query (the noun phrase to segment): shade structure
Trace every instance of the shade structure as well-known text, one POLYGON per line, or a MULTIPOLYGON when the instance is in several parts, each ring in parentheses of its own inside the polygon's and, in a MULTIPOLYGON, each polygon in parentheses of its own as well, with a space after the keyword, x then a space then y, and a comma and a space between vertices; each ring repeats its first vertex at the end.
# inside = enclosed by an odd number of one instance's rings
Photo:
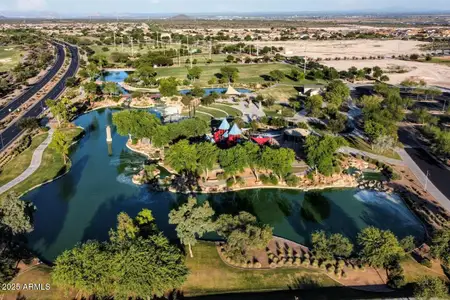
POLYGON ((234 124, 229 132, 229 135, 232 136, 239 136, 243 133, 242 132, 239 127, 235 124, 234 124))
POLYGON ((221 130, 226 131, 230 129, 230 125, 226 119, 224 119, 221 124, 220 123, 219 130, 221 130))
POLYGON ((230 85, 229 84, 227 91, 224 93, 227 95, 240 95, 240 93, 230 85))
POLYGON ((266 144, 270 139, 269 137, 252 137, 252 140, 257 143, 257 144, 262 145, 266 144))

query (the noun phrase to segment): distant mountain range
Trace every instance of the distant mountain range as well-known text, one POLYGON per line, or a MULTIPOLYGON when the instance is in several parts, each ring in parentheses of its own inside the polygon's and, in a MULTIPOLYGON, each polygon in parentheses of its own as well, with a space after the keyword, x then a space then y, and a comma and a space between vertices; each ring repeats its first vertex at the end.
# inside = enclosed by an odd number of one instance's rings
POLYGON ((29 18, 50 19, 142 19, 164 19, 185 20, 199 18, 205 18, 209 19, 220 18, 261 18, 276 19, 309 17, 332 16, 366 16, 370 15, 381 16, 397 16, 420 15, 450 15, 450 10, 422 10, 410 9, 402 7, 391 7, 389 8, 369 9, 365 10, 331 11, 307 11, 275 12, 234 12, 230 11, 226 12, 194 13, 185 14, 169 13, 121 13, 117 14, 111 13, 60 13, 49 11, 0 11, 1 19, 7 18, 14 19, 25 19, 29 18))
POLYGON ((5 19, 7 19, 5 16, 1 15, 0 16, 0 20, 5 19))

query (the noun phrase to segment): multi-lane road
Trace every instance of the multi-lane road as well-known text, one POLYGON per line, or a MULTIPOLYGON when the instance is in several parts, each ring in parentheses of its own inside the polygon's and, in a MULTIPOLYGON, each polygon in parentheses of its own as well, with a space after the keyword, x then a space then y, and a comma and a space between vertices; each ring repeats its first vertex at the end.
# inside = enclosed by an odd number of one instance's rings
POLYGON ((56 48, 56 60, 54 64, 44 77, 42 78, 36 83, 30 87, 23 93, 0 110, 0 120, 1 120, 8 116, 12 112, 18 108, 24 103, 26 102, 46 85, 57 73, 63 65, 65 57, 64 49, 63 45, 56 43, 52 43, 56 48))
MULTIPOLYGON (((36 117, 40 115, 44 110, 46 108, 45 101, 49 99, 56 99, 63 91, 65 87, 65 83, 67 78, 72 77, 76 74, 79 64, 79 58, 78 51, 77 47, 73 46, 69 44, 64 44, 70 52, 71 56, 71 62, 67 71, 55 86, 38 102, 21 117, 21 119, 25 118, 36 117)), ((15 122, 15 123, 11 125, 0 134, 0 151, 3 149, 13 141, 20 135, 21 131, 17 124, 19 122, 15 122)), ((28 98, 24 99, 22 103, 25 102, 34 95, 34 93, 29 95, 28 94, 28 98)), ((62 61, 64 62, 64 53, 58 57, 62 57, 62 61)), ((56 71, 51 78, 58 72, 56 71)), ((45 84, 41 85, 44 86, 45 84)))

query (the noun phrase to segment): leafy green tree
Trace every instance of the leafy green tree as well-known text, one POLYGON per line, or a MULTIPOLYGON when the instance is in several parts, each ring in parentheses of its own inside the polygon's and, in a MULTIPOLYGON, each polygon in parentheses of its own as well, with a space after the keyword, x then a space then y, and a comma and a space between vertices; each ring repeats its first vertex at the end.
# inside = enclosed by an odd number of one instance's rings
POLYGON ((7 231, 9 231, 14 235, 22 234, 31 232, 33 228, 31 217, 34 208, 29 202, 23 201, 13 193, 8 193, 0 202, 0 226, 2 233, 7 226, 7 231))
POLYGON ((100 71, 96 64, 92 63, 89 63, 85 70, 86 70, 87 73, 91 80, 91 81, 95 80, 95 79, 100 73, 100 71))
POLYGON ((400 240, 400 242, 399 242, 401 246, 404 250, 405 252, 409 252, 415 249, 416 248, 415 244, 415 240, 414 236, 410 235, 400 240))
POLYGON ((269 75, 273 81, 280 82, 285 76, 285 75, 282 71, 278 70, 273 70, 269 72, 269 75))
POLYGON ((99 297, 123 299, 134 298, 148 298, 161 297, 166 292, 180 287, 186 279, 188 271, 185 265, 183 256, 177 247, 170 244, 166 237, 157 230, 151 211, 143 209, 134 220, 124 213, 120 214, 117 231, 111 230, 110 235, 110 241, 102 243, 95 241, 90 241, 65 251, 56 259, 52 274, 53 283, 64 288, 74 288, 83 296, 87 298, 92 295, 99 297))
POLYGON ((256 144, 251 142, 247 142, 244 144, 244 148, 246 152, 247 161, 248 165, 252 171, 256 179, 256 181, 259 181, 258 173, 257 173, 259 168, 261 167, 261 148, 256 144))
POLYGON ((81 296, 88 297, 95 294, 99 297, 107 296, 111 294, 114 288, 113 283, 109 282, 109 278, 113 275, 113 267, 110 262, 111 260, 110 254, 107 250, 107 246, 96 241, 89 241, 83 244, 77 246, 73 249, 64 251, 61 255, 58 256, 55 262, 55 266, 52 271, 52 281, 59 287, 68 289, 75 288, 81 296))
POLYGON ((194 81, 200 79, 201 74, 203 73, 203 69, 197 66, 193 66, 195 67, 189 68, 187 69, 188 75, 187 73, 187 78, 190 80, 194 81))
POLYGON ((307 98, 306 97, 305 104, 305 108, 310 111, 310 113, 311 115, 316 117, 320 115, 321 110, 323 103, 323 97, 320 95, 314 95, 307 98))
POLYGON ((338 233, 332 234, 327 235, 324 231, 315 231, 311 236, 311 240, 313 247, 313 251, 316 257, 320 259, 330 260, 336 257, 349 257, 353 250, 353 245, 349 239, 338 233))
POLYGON ((362 260, 368 263, 372 266, 385 267, 394 261, 402 258, 405 254, 404 250, 401 246, 396 236, 389 230, 385 231, 374 227, 367 227, 360 232, 357 238, 359 247, 361 248, 359 255, 362 260))
POLYGON ((52 114, 57 120, 59 127, 61 126, 63 122, 66 122, 70 120, 71 114, 68 108, 70 104, 70 100, 66 98, 63 98, 59 100, 55 100, 49 99, 45 101, 46 105, 49 107, 52 114))
POLYGON ((238 145, 229 149, 219 151, 219 163, 220 165, 228 176, 232 176, 235 180, 238 173, 242 173, 247 166, 248 166, 248 162, 245 147, 238 145))
POLYGON ((414 297, 420 300, 443 299, 448 299, 448 289, 445 283, 441 279, 437 277, 427 276, 423 276, 416 282, 414 290, 414 297))
POLYGON ((112 82, 106 82, 103 87, 103 92, 107 94, 111 97, 114 95, 119 94, 120 94, 121 90, 119 88, 116 83, 112 82))
POLYGON ((227 250, 232 254, 241 257, 249 250, 254 249, 264 249, 272 238, 273 236, 271 227, 267 225, 262 225, 258 223, 256 217, 247 212, 240 212, 238 215, 234 216, 228 214, 224 214, 219 217, 216 222, 217 233, 226 239, 227 243, 227 250))
POLYGON ((120 135, 125 136, 130 135, 135 138, 140 139, 145 137, 152 138, 155 134, 158 127, 161 126, 161 122, 155 115, 150 113, 146 111, 138 110, 125 110, 113 114, 113 119, 112 117, 113 124, 117 127, 117 131, 120 135))
POLYGON ((200 97, 204 96, 205 92, 200 86, 194 86, 194 87, 191 91, 191 95, 194 97, 200 97))
POLYGON ((197 238, 201 238, 206 232, 214 231, 215 227, 212 218, 214 214, 214 210, 210 207, 208 202, 206 200, 201 206, 197 205, 197 201, 196 198, 190 197, 187 203, 184 204, 177 209, 172 210, 169 214, 169 224, 175 224, 178 237, 183 244, 188 246, 190 256, 193 257, 192 248, 197 242, 197 238))
POLYGON ((180 173, 184 171, 191 172, 195 172, 198 168, 197 164, 198 154, 195 145, 190 145, 188 140, 181 140, 181 141, 171 146, 167 152, 165 156, 165 162, 170 166, 176 171, 180 173))
POLYGON ((235 82, 238 80, 239 76, 239 69, 235 67, 227 66, 220 68, 221 75, 229 82, 227 83, 235 82))
POLYGON ((174 77, 167 77, 169 78, 164 78, 160 79, 159 84, 159 89, 162 96, 168 97, 173 96, 178 94, 178 89, 177 91, 178 84, 178 80, 174 77))
POLYGON ((205 179, 207 180, 209 176, 209 170, 213 169, 218 160, 219 150, 216 145, 213 144, 208 142, 203 142, 205 143, 200 143, 196 145, 197 157, 197 165, 199 170, 199 174, 206 173, 206 175, 205 179))
POLYGON ((61 130, 56 130, 53 134, 52 140, 49 146, 62 156, 65 166, 67 162, 69 151, 71 141, 64 132, 60 131, 61 130))
POLYGON ((161 297, 168 291, 180 288, 186 279, 188 271, 184 263, 184 258, 179 249, 175 246, 170 244, 166 237, 161 233, 155 233, 145 238, 141 237, 131 240, 119 245, 112 245, 112 252, 113 256, 109 258, 113 267, 113 271, 105 279, 114 281, 113 297, 118 299, 141 298, 153 299, 155 297, 161 297))
POLYGON ((347 122, 348 120, 346 116, 342 114, 338 113, 337 113, 335 118, 329 120, 328 125, 328 127, 331 131, 332 132, 336 134, 341 132, 345 130, 346 128, 347 122))
POLYGON ((286 177, 292 170, 292 165, 295 161, 295 152, 291 149, 285 148, 273 149, 269 147, 265 147, 262 152, 261 156, 261 160, 262 168, 266 169, 271 170, 277 175, 279 179, 286 177))
POLYGON ((328 102, 333 104, 337 106, 335 107, 340 107, 344 101, 345 100, 350 96, 350 90, 346 84, 340 80, 333 80, 333 81, 329 83, 327 87, 327 91, 325 94, 324 99, 328 102))
POLYGON ((155 84, 156 83, 156 79, 157 73, 154 68, 150 65, 144 65, 139 65, 135 72, 132 75, 132 79, 134 78, 142 82, 144 86, 150 86, 155 84))
POLYGON ((444 265, 449 266, 450 266, 450 229, 446 228, 437 231, 433 234, 431 246, 431 252, 432 256, 440 259, 444 265))
POLYGON ((307 157, 307 162, 309 166, 315 169, 325 176, 330 176, 334 171, 334 165, 336 162, 334 154, 340 147, 347 144, 345 140, 341 137, 335 137, 328 135, 321 137, 315 135, 311 135, 306 138, 305 146, 305 150, 307 157))
POLYGON ((305 74, 296 69, 291 69, 290 76, 292 79, 296 81, 300 81, 305 79, 305 74))

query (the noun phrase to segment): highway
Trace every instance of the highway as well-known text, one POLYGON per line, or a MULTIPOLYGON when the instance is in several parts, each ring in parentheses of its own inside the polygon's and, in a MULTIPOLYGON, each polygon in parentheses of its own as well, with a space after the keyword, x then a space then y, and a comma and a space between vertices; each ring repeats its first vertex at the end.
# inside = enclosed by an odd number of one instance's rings
POLYGON ((54 64, 51 69, 47 73, 47 74, 36 83, 30 87, 23 93, 0 110, 0 120, 2 120, 6 117, 12 112, 18 108, 24 103, 26 102, 45 86, 57 73, 63 65, 65 56, 64 53, 64 46, 56 43, 53 43, 57 51, 56 60, 54 64))
MULTIPOLYGON (((68 70, 60 80, 46 95, 21 117, 21 119, 32 117, 36 117, 40 115, 46 108, 45 101, 49 99, 56 99, 63 91, 65 87, 65 82, 67 78, 72 77, 76 74, 78 67, 79 63, 78 48, 69 44, 65 44, 68 48, 71 54, 72 59, 68 70)), ((0 151, 2 150, 13 141, 20 135, 21 131, 17 124, 19 122, 15 122, 15 123, 11 125, 0 134, 0 151)))

